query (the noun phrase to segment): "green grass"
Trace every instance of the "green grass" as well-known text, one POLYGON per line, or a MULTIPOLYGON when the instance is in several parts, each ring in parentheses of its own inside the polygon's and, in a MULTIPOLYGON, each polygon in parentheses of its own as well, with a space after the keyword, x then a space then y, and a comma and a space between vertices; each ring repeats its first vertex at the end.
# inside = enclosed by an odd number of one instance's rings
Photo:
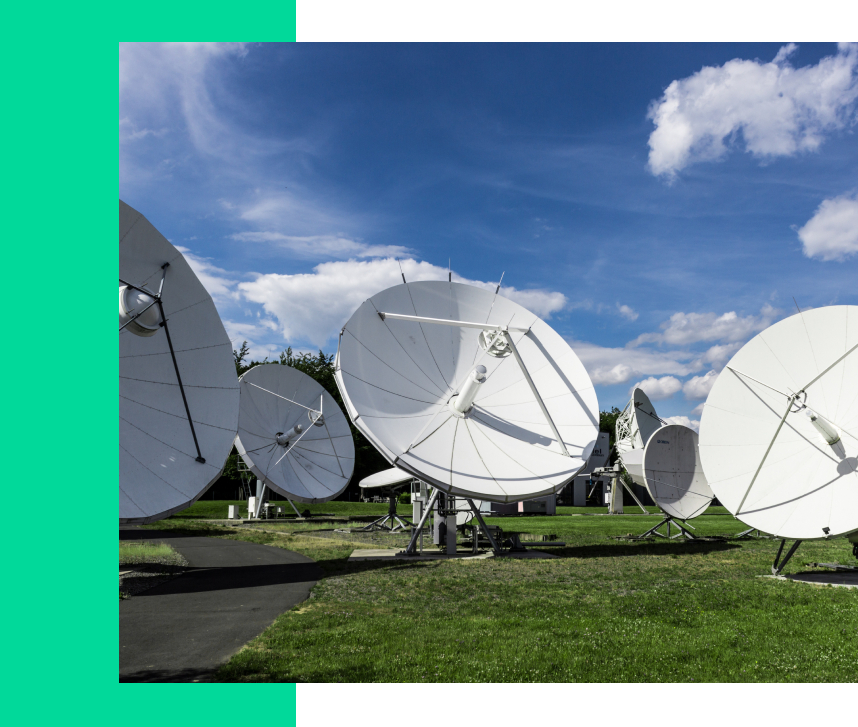
MULTIPOLYGON (((388 504, 379 504, 341 501, 318 504, 295 503, 300 513, 308 510, 313 514, 331 514, 339 516, 364 516, 375 515, 379 516, 387 512, 388 504)), ((190 507, 171 516, 170 520, 207 519, 226 519, 228 515, 228 509, 230 505, 237 505, 241 507, 242 515, 247 509, 247 500, 220 501, 216 500, 199 500, 190 507)), ((272 501, 273 504, 283 507, 286 514, 294 516, 294 512, 287 501, 272 501)), ((400 505, 398 511, 410 514, 412 506, 400 505)))
POLYGON ((142 541, 119 541, 119 564, 136 564, 151 563, 180 565, 184 562, 181 556, 167 544, 142 541))
MULTIPOLYGON (((325 575, 306 602, 279 617, 269 629, 239 652, 217 673, 222 681, 474 681, 478 682, 625 681, 664 682, 769 681, 853 682, 858 676, 858 594, 853 590, 778 581, 757 576, 768 574, 778 541, 764 540, 695 543, 617 541, 611 536, 642 532, 658 521, 657 516, 598 516, 605 508, 563 508, 558 517, 509 517, 488 519, 508 531, 553 534, 568 545, 549 551, 561 557, 550 560, 498 559, 412 563, 346 562, 355 547, 382 547, 385 541, 350 543, 331 531, 282 528, 282 532, 268 533, 213 527, 189 520, 169 519, 152 527, 192 528, 213 535, 265 543, 303 553, 317 560, 325 575)), ((804 542, 785 572, 798 572, 810 561, 854 563, 847 540, 804 542)), ((745 527, 721 509, 713 508, 693 523, 700 535, 736 534, 745 527)))

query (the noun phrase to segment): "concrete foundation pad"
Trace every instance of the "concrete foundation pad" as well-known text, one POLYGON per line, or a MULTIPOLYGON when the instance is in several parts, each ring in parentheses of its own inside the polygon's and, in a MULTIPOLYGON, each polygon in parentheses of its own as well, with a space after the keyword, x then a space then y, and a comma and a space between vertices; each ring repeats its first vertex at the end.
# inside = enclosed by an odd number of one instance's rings
POLYGON ((822 586, 828 585, 837 587, 858 588, 858 573, 842 572, 805 572, 795 574, 774 576, 774 575, 759 576, 761 577, 784 581, 792 581, 806 583, 813 585, 822 586))
MULTIPOLYGON (((485 552, 475 555, 469 551, 459 551, 454 557, 438 551, 424 549, 423 555, 405 556, 402 549, 359 549, 354 551, 349 558, 349 562, 366 561, 395 561, 400 562, 433 561, 456 559, 461 560, 477 560, 495 557, 491 551, 485 552)), ((553 559, 559 557, 555 555, 536 550, 529 550, 521 552, 504 553, 501 557, 536 559, 553 559)))

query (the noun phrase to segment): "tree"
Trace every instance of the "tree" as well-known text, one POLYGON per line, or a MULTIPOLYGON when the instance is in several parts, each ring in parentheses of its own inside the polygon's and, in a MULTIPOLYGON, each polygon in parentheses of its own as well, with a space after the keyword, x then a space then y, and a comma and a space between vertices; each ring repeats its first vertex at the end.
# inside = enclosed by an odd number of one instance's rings
POLYGON ((614 449, 615 441, 615 432, 616 420, 623 412, 616 407, 612 407, 611 411, 600 411, 599 424, 599 428, 600 432, 605 432, 609 434, 609 445, 611 453, 611 457, 608 463, 613 464, 616 460, 616 453, 614 449))
POLYGON ((242 364, 249 354, 249 349, 247 341, 245 339, 239 351, 233 350, 237 375, 241 375, 246 369, 242 364))

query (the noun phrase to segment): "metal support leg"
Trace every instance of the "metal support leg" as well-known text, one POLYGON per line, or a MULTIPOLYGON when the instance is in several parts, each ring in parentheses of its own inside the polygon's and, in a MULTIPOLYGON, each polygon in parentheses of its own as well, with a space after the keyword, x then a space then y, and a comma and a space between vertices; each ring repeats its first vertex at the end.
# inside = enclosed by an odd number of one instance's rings
POLYGON ((287 498, 287 500, 293 509, 297 517, 301 518, 302 516, 291 500, 287 498))
POLYGON ((672 538, 679 537, 680 534, 684 534, 688 539, 695 539, 694 535, 672 517, 672 516, 666 515, 663 520, 640 536, 637 537, 641 538, 645 538, 653 535, 665 538, 672 538), (671 523, 681 531, 677 535, 673 536, 670 535, 671 529, 671 523), (667 535, 658 532, 658 529, 667 523, 667 535))
POLYGON ((426 505, 425 509, 418 525, 412 529, 412 535, 409 544, 404 552, 405 555, 414 555, 414 548, 418 538, 422 532, 424 526, 440 494, 439 489, 434 489, 426 505))
POLYGON ((501 551, 484 522, 479 510, 471 499, 466 499, 471 509, 474 513, 479 523, 481 528, 489 541, 495 555, 500 555, 501 551))
POLYGON ((625 489, 627 490, 634 500, 645 514, 649 514, 645 507, 644 507, 640 501, 636 496, 632 490, 627 484, 621 477, 619 481, 620 481, 625 489))
POLYGON ((796 540, 788 551, 783 561, 779 562, 784 547, 787 539, 782 539, 772 567, 772 574, 776 576, 780 574, 787 563, 796 551, 803 540, 796 540))

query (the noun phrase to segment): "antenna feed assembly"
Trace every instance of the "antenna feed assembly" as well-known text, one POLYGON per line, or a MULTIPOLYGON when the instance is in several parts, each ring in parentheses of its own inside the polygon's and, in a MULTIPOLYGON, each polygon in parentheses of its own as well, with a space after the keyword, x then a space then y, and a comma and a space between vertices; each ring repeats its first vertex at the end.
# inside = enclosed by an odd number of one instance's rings
POLYGON ((469 413, 473 406, 473 403, 481 385, 485 382, 487 370, 485 366, 477 365, 474 369, 467 377, 459 393, 454 395, 448 402, 448 407, 452 414, 459 418, 464 418, 469 413))
POLYGON ((119 323, 121 328, 125 328, 137 336, 148 337, 155 335, 161 327, 162 320, 157 297, 137 288, 127 285, 120 285, 119 290, 119 323))
POLYGON ((304 429, 301 424, 297 424, 286 433, 278 432, 275 436, 275 440, 278 445, 282 447, 287 447, 292 439, 302 433, 304 429))
POLYGON ((483 350, 490 355, 497 358, 503 358, 508 356, 513 352, 502 330, 490 329, 485 329, 479 335, 479 344, 483 350))

